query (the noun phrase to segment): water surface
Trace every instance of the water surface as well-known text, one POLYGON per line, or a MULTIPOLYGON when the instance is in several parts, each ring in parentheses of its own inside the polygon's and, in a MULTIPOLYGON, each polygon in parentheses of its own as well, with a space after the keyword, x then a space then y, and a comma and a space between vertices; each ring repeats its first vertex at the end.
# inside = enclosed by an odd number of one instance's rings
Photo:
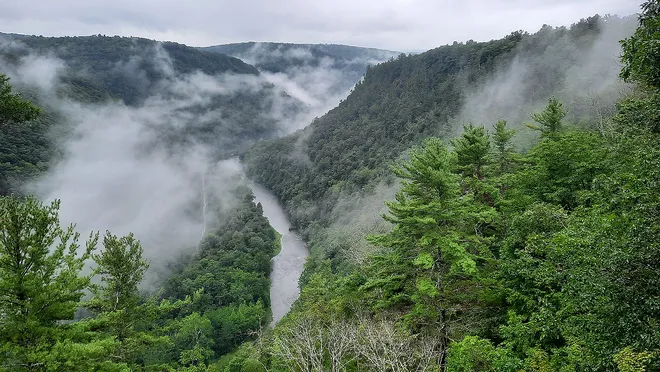
POLYGON ((251 182, 250 186, 255 196, 255 203, 261 203, 265 215, 274 229, 282 235, 281 242, 282 248, 280 253, 272 259, 271 284, 270 294, 273 319, 273 325, 279 321, 290 309, 292 305, 299 296, 298 280, 303 270, 305 260, 308 255, 308 249, 299 235, 289 229, 291 225, 282 207, 276 197, 269 191, 261 186, 251 182))

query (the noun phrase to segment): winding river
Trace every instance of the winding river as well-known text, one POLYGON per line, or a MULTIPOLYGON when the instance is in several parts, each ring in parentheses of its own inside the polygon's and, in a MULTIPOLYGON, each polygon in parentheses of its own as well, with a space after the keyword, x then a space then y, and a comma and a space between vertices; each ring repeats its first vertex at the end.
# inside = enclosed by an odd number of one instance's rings
POLYGON ((291 226, 283 209, 276 197, 269 191, 251 181, 250 186, 255 196, 255 203, 261 203, 265 215, 274 229, 282 235, 280 253, 272 259, 271 284, 270 294, 273 319, 271 326, 276 324, 279 320, 287 314, 295 300, 299 297, 300 291, 298 284, 298 280, 302 272, 308 252, 307 248, 301 237, 294 232, 288 230, 291 226))

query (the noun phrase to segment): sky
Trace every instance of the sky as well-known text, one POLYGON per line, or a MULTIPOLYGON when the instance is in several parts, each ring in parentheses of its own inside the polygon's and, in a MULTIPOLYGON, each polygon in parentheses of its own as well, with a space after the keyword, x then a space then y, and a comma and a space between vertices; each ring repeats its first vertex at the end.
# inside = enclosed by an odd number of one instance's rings
POLYGON ((638 11, 641 0, 341 0, 39 0, 2 0, 0 7, 0 32, 30 34, 47 36, 106 35, 136 36, 159 40, 174 41, 193 46, 203 46, 246 41, 265 41, 307 43, 333 43, 372 47, 404 52, 421 51, 456 41, 482 41, 500 38, 515 30, 536 31, 544 24, 556 26, 567 25, 594 14, 630 15, 638 11))

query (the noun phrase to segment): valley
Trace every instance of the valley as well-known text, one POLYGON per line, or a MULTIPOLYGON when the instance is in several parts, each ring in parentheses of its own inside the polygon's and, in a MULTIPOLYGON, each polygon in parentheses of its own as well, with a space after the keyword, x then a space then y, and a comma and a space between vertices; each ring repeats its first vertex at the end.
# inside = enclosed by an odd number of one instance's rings
POLYGON ((558 28, 546 25, 533 32, 519 30, 494 40, 456 42, 413 54, 336 44, 236 43, 196 47, 141 38, 116 36, 50 37, 0 33, 0 277, 0 371, 530 371, 653 371, 660 367, 660 332, 658 327, 660 167, 657 50, 660 10, 657 1, 646 1, 639 16, 595 15, 558 28))

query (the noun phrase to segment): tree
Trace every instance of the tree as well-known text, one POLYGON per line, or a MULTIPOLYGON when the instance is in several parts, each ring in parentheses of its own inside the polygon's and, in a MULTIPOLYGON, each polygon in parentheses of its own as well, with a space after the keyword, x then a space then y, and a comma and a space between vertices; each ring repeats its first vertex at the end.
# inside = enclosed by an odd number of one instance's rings
MULTIPOLYGON (((94 261, 98 266, 93 273, 100 275, 101 285, 91 285, 95 296, 86 306, 98 313, 98 317, 95 321, 99 322, 98 329, 107 329, 111 336, 115 337, 119 344, 113 355, 117 360, 130 363, 135 360, 134 356, 142 351, 140 347, 155 342, 149 335, 135 332, 134 328, 135 323, 145 315, 140 313, 138 306, 139 297, 138 285, 142 280, 145 272, 149 266, 142 256, 143 250, 139 242, 132 233, 120 238, 107 231, 103 241, 104 249, 101 253, 92 255, 94 261)), ((148 307, 155 304, 146 303, 141 310, 147 312, 154 311, 148 307)))
POLYGON ((179 361, 185 366, 184 370, 189 371, 201 371, 205 370, 205 362, 214 355, 211 349, 213 344, 212 335, 213 328, 211 322, 207 317, 196 312, 194 312, 180 321, 180 326, 178 332, 174 338, 176 347, 180 350, 180 356, 179 361))
POLYGON ((482 168, 489 163, 490 140, 483 126, 477 127, 471 124, 467 124, 464 128, 463 134, 452 141, 457 157, 457 162, 459 167, 465 176, 475 177, 478 179, 483 179, 482 168))
POLYGON ((107 231, 103 241, 104 249, 102 253, 93 255, 94 262, 98 265, 95 273, 101 276, 101 280, 105 285, 97 288, 97 300, 94 304, 104 311, 117 311, 134 309, 139 299, 138 285, 142 280, 145 272, 150 265, 142 258, 143 250, 139 242, 132 233, 120 238, 107 231))
POLYGON ((31 102, 23 99, 19 94, 12 93, 12 88, 9 82, 10 78, 3 74, 0 74, 0 128, 13 123, 17 124, 37 118, 41 110, 31 102))
POLYGON ((620 75, 624 80, 637 82, 645 86, 655 89, 660 89, 660 1, 656 0, 648 0, 641 5, 642 12, 639 17, 639 25, 635 33, 630 37, 621 41, 623 51, 621 58, 623 65, 620 75))
POLYGON ((541 132, 541 137, 546 138, 555 138, 556 136, 562 128, 562 119, 567 115, 562 103, 558 99, 551 97, 547 106, 542 112, 538 113, 532 114, 532 119, 541 125, 539 126, 531 124, 524 124, 528 127, 541 132))
POLYGON ((79 235, 72 225, 65 229, 60 226, 58 215, 60 201, 56 200, 47 207, 33 197, 22 199, 14 197, 1 197, 0 202, 0 342, 0 366, 15 370, 34 370, 43 364, 44 358, 54 344, 63 321, 72 320, 84 290, 89 284, 90 276, 79 276, 84 264, 96 246, 98 235, 91 235, 82 254, 78 250, 79 235))
POLYGON ((409 159, 392 169, 402 180, 402 187, 394 201, 386 203, 391 214, 383 217, 394 224, 392 231, 386 234, 368 237, 373 244, 388 248, 384 253, 377 255, 367 273, 370 277, 361 289, 376 294, 375 308, 406 308, 405 323, 413 332, 427 332, 427 337, 436 338, 438 364, 443 365, 446 349, 451 338, 458 337, 462 331, 456 325, 468 319, 464 314, 479 311, 477 292, 485 286, 475 285, 474 279, 477 274, 477 256, 484 251, 479 238, 481 222, 490 209, 479 203, 474 209, 468 205, 473 201, 471 195, 460 196, 459 177, 453 173, 455 159, 439 138, 426 140, 423 147, 412 149, 409 159))
POLYGON ((512 156, 514 152, 511 144, 511 140, 515 134, 516 130, 508 130, 506 126, 508 123, 504 120, 500 120, 493 126, 494 130, 492 137, 495 148, 495 161, 498 166, 498 172, 500 175, 509 171, 513 160, 512 156))

